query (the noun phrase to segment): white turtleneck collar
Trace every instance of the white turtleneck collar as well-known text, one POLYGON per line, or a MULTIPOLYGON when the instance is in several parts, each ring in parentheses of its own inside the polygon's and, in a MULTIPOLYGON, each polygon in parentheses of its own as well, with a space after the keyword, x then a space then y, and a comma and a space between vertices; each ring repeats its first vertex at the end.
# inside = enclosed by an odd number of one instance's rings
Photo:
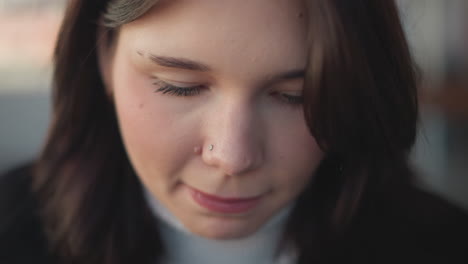
POLYGON ((276 251, 282 237, 286 221, 292 207, 283 209, 273 217, 262 227, 255 233, 245 238, 230 240, 214 240, 203 238, 192 233, 184 227, 182 223, 161 204, 149 191, 145 189, 145 196, 154 214, 160 221, 159 226, 162 238, 167 248, 167 259, 164 260, 163 264, 217 264, 221 263, 226 264, 291 264, 295 262, 295 255, 292 249, 286 249, 281 252, 278 257, 276 251))

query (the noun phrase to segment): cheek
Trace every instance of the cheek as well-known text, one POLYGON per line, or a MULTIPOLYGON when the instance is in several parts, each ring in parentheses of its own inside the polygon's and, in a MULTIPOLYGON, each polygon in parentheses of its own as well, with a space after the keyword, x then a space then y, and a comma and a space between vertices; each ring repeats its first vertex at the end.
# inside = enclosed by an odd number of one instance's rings
POLYGON ((283 186, 284 190, 290 193, 298 193, 304 188, 311 179, 315 171, 325 155, 318 146, 314 138, 309 131, 303 120, 289 118, 286 125, 276 127, 274 137, 272 152, 276 154, 272 164, 284 164, 277 169, 281 171, 278 175, 276 180, 279 186, 283 186))
POLYGON ((120 130, 129 157, 137 173, 145 182, 162 180, 158 175, 175 175, 177 170, 190 153, 190 145, 188 132, 194 130, 188 121, 184 121, 166 100, 154 93, 154 88, 150 79, 144 76, 122 63, 118 63, 115 69, 113 90, 120 130))

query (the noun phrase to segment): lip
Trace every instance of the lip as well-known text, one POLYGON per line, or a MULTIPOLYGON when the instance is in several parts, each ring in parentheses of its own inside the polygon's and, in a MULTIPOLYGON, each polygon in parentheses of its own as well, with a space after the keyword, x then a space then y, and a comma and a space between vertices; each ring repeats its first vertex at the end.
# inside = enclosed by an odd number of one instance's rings
POLYGON ((237 214, 244 213, 254 208, 261 200, 262 196, 246 197, 248 198, 240 197, 229 197, 229 198, 217 196, 205 193, 191 187, 187 187, 190 193, 192 198, 196 203, 205 208, 211 211, 226 214, 237 214))

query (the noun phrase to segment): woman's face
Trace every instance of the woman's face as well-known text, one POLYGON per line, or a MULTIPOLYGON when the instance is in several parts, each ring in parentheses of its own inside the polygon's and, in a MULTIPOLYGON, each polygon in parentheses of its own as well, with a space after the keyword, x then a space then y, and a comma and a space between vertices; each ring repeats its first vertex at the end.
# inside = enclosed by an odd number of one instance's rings
POLYGON ((247 1, 227 0, 176 0, 164 1, 138 20, 122 27, 115 46, 105 69, 109 87, 114 97, 121 132, 127 152, 139 178, 152 194, 192 232, 206 238, 223 239, 243 237, 254 232, 276 213, 294 200, 306 186, 323 156, 306 126, 301 105, 304 71, 306 64, 306 23, 301 2, 288 0, 253 0, 247 1))

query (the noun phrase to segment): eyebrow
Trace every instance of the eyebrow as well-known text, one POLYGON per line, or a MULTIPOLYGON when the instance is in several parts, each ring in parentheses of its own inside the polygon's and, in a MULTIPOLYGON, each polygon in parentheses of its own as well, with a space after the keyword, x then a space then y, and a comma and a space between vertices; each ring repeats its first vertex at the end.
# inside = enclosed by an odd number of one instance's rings
POLYGON ((305 76, 305 70, 303 69, 299 69, 297 70, 293 70, 285 72, 273 77, 272 79, 275 81, 280 81, 284 80, 297 79, 304 78, 305 76))
POLYGON ((199 71, 204 72, 211 71, 211 68, 208 66, 199 62, 183 58, 179 58, 163 56, 159 56, 151 54, 148 55, 149 59, 153 62, 161 66, 165 67, 182 69, 195 71, 199 71))
MULTIPOLYGON (((196 71, 205 72, 212 71, 211 67, 205 64, 199 62, 184 58, 180 58, 165 56, 160 56, 152 54, 147 54, 150 61, 160 66, 165 67, 196 71)), ((272 77, 270 80, 274 82, 279 81, 283 81, 287 80, 305 78, 305 69, 297 69, 281 73, 272 77)), ((143 52, 138 52, 139 56, 143 56, 143 52)))

